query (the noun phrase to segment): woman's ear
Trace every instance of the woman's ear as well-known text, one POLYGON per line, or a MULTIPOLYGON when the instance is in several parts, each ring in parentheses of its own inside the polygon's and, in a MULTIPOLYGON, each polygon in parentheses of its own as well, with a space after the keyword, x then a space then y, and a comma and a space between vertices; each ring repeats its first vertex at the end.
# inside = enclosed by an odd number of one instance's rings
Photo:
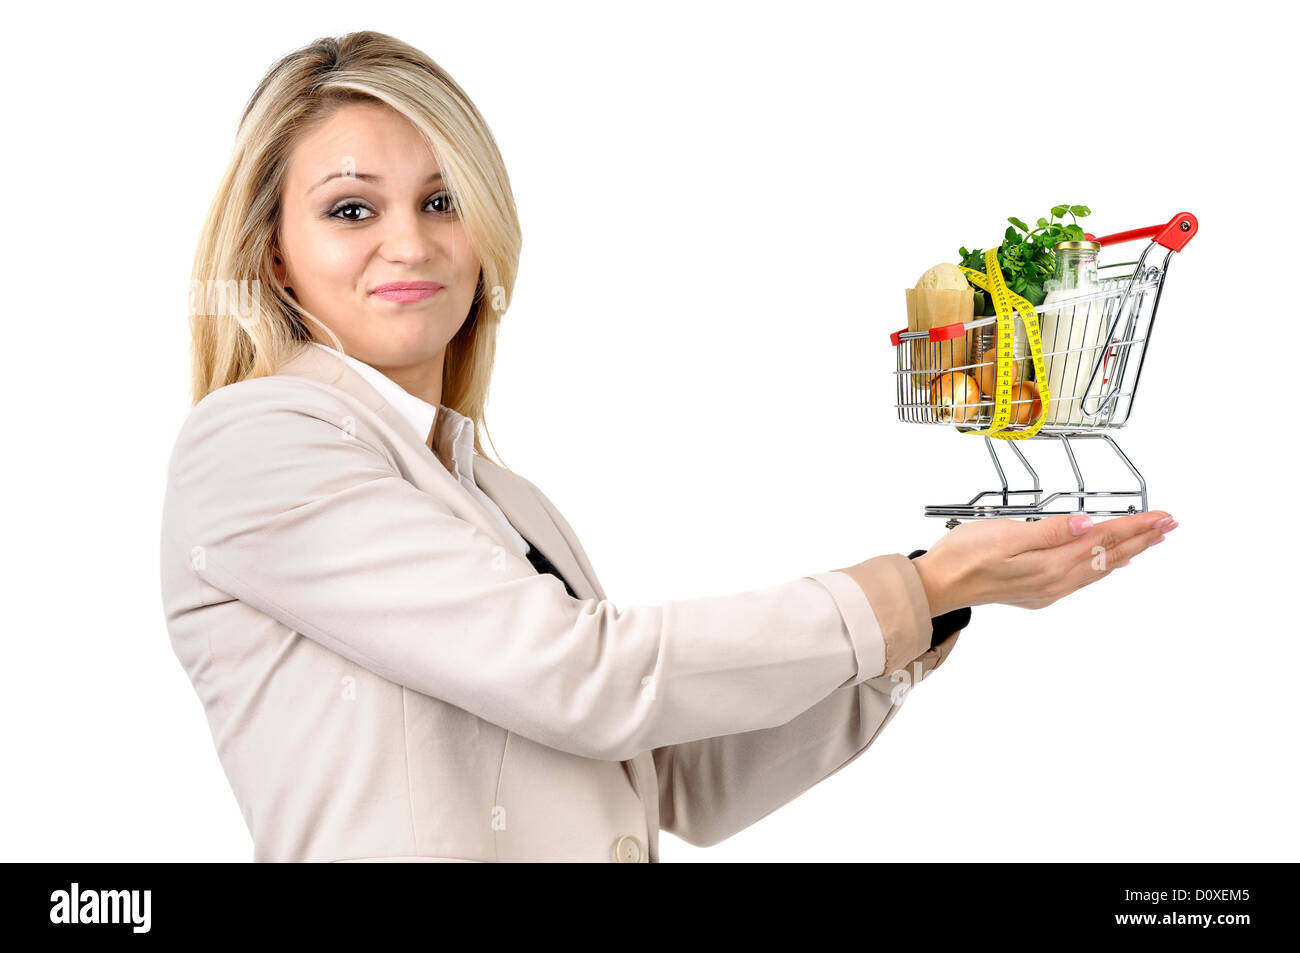
POLYGON ((280 256, 278 255, 273 255, 273 269, 274 275, 278 283, 285 287, 286 292, 296 300, 292 287, 286 284, 287 278, 287 271, 280 256))

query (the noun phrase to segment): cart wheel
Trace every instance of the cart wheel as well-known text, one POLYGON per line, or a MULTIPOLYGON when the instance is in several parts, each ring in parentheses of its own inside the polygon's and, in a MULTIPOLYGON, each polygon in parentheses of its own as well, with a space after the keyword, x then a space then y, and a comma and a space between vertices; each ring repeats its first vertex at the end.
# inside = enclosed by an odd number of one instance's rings
POLYGON ((960 525, 960 521, 954 518, 950 518, 945 524, 945 528, 949 530, 959 525, 960 525))

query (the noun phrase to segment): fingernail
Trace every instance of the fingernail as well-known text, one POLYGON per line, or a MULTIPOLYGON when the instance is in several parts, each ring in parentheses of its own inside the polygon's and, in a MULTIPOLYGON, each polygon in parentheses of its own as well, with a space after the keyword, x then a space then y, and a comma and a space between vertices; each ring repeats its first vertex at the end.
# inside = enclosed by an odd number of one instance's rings
POLYGON ((1171 531, 1179 526, 1179 524, 1177 521, 1173 521, 1169 527, 1167 531, 1171 531))
POLYGON ((1069 520, 1069 524, 1072 534, 1076 535, 1080 535, 1087 532, 1093 525, 1092 519, 1085 515, 1078 515, 1073 517, 1069 520))
POLYGON ((1163 535, 1157 539, 1150 544, 1152 546, 1156 545, 1165 541, 1166 537, 1163 535))
POLYGON ((1153 528, 1163 532, 1167 530, 1175 524, 1175 522, 1170 516, 1157 522, 1153 528))

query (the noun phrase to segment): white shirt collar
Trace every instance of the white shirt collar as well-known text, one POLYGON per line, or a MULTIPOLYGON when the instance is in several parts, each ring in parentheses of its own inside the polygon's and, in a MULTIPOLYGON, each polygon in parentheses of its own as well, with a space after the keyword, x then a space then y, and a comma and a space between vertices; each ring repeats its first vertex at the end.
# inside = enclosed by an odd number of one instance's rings
POLYGON ((452 473, 459 478, 463 475, 473 481, 472 460, 474 449, 474 421, 442 404, 435 406, 407 391, 390 378, 366 363, 318 342, 310 343, 342 359, 366 380, 411 426, 421 440, 426 440, 436 419, 439 429, 434 433, 433 447, 440 451, 450 448, 452 473))

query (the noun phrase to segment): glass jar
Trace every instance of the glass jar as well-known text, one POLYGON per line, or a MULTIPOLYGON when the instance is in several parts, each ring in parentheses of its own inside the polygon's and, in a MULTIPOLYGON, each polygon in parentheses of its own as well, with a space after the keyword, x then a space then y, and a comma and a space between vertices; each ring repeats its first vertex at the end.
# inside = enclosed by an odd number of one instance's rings
POLYGON ((1055 244, 1056 267, 1054 275, 1043 287, 1048 292, 1054 289, 1088 294, 1101 290, 1098 275, 1098 256, 1101 245, 1094 241, 1066 241, 1055 244))
MULTIPOLYGON (((1088 427, 1094 422, 1081 414, 1091 371, 1101 356, 1103 338, 1107 329, 1104 325, 1104 305, 1096 300, 1075 305, 1065 304, 1071 299, 1096 293, 1102 290, 1098 274, 1098 257, 1100 246, 1096 241, 1068 241, 1055 244, 1056 266, 1054 276, 1043 285, 1046 293, 1039 318, 1045 369, 1050 397, 1044 424, 1078 427, 1088 427)), ((1102 383, 1099 375, 1096 386, 1102 383)))

